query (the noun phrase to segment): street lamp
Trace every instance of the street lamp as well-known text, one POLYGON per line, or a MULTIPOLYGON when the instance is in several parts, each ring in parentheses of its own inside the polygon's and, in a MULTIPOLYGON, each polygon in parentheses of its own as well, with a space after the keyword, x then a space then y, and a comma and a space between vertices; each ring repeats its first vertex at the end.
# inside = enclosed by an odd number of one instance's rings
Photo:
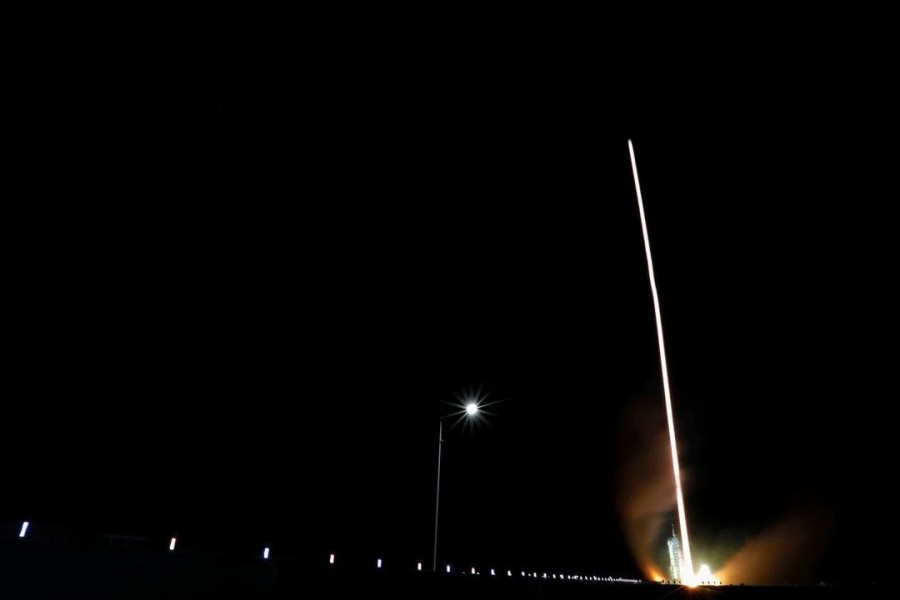
MULTIPOLYGON (((441 472, 441 459, 443 439, 443 421, 444 417, 440 417, 439 423, 437 477, 435 507, 434 541, 433 556, 433 572, 437 572, 437 557, 438 535, 439 513, 440 486, 441 472)), ((479 406, 477 402, 473 401, 468 401, 465 405, 464 416, 461 418, 470 419, 477 417, 479 413, 479 406)))

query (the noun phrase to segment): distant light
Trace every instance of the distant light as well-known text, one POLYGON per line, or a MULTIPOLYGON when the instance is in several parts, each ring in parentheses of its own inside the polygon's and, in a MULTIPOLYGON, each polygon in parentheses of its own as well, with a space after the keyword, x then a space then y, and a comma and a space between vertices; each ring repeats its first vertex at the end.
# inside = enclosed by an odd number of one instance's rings
POLYGON ((174 551, 176 544, 176 537, 172 537, 170 541, 169 548, 170 551, 174 551))
MULTIPOLYGON (((512 570, 508 570, 507 572, 507 576, 510 577, 512 576, 511 571, 512 570)), ((524 573, 523 574, 524 576, 524 573)))
POLYGON ((29 526, 29 522, 25 520, 22 524, 19 535, 19 538, 23 538, 26 536, 27 530, 29 526))
POLYGON ((556 579, 556 574, 552 574, 552 579, 556 579))
POLYGON ((471 574, 474 575, 476 574, 475 568, 473 566, 471 569, 471 574))
POLYGON ((268 560, 269 558, 270 553, 270 549, 269 547, 265 547, 263 553, 263 559, 268 560))
POLYGON ((544 572, 542 576, 545 580, 547 578, 547 574, 545 573, 544 572))
POLYGON ((380 569, 382 568, 382 559, 380 558, 378 559, 377 560, 377 568, 380 569))
POLYGON ((526 574, 523 570, 523 572, 521 572, 521 576, 524 577, 526 576, 526 574))
POLYGON ((329 564, 334 564, 335 562, 335 555, 333 552, 329 557, 329 564))
POLYGON ((446 565, 446 573, 450 573, 451 571, 451 567, 448 563, 448 565, 446 565))
POLYGON ((470 402, 466 405, 465 409, 468 416, 473 416, 477 414, 479 410, 478 405, 474 402, 470 402))
POLYGON ((493 576, 495 575, 495 571, 492 567, 492 569, 490 569, 490 575, 493 576))
POLYGON ((417 571, 421 571, 422 569, 422 564, 423 563, 419 562, 417 564, 417 571))

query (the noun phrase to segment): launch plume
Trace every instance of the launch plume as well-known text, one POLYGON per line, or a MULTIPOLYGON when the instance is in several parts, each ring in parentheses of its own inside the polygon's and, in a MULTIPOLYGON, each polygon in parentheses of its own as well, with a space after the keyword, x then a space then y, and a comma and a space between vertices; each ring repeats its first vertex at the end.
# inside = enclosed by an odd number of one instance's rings
POLYGON ((689 577, 688 583, 692 582, 694 575, 685 508, 682 489, 671 398, 659 300, 656 284, 641 190, 638 175, 632 141, 628 139, 628 144, 642 228, 645 251, 654 306, 665 400, 676 495, 676 501, 679 519, 683 558, 683 570, 689 577))

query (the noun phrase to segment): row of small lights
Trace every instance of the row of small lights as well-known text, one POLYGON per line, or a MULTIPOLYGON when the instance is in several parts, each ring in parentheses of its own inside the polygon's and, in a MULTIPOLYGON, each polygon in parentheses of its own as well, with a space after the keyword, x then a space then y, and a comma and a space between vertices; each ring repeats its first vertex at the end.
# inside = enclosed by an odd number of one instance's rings
MULTIPOLYGON (((521 577, 566 580, 591 581, 621 582, 632 583, 642 583, 641 580, 617 577, 600 577, 592 575, 588 576, 582 575, 548 574, 544 572, 539 575, 537 572, 531 572, 521 571, 521 577)), ((329 554, 329 564, 335 564, 336 554, 329 554)), ((376 567, 380 570, 383 566, 383 561, 380 557, 376 562, 376 567)), ((473 567, 469 570, 471 575, 478 575, 482 574, 473 567)), ((417 562, 417 571, 423 571, 423 566, 422 562, 417 562)), ((452 570, 451 565, 447 564, 444 571, 449 574, 452 570)), ((490 568, 490 576, 496 576, 496 569, 490 568)), ((507 570, 507 577, 513 577, 512 570, 507 570)), ((461 574, 465 574, 464 570, 461 574)))
MULTIPOLYGON (((587 581, 596 581, 640 583, 640 580, 620 578, 575 575, 553 574, 541 573, 541 578, 546 579, 551 578, 551 579, 587 581)), ((23 521, 18 538, 25 538, 30 524, 28 521, 23 521)), ((263 548, 262 557, 265 560, 270 560, 271 548, 267 546, 263 548)), ((521 571, 521 577, 539 578, 538 572, 531 572, 521 571)), ((177 537, 173 536, 170 540, 169 545, 169 551, 175 551, 177 543, 177 537)), ((336 554, 330 553, 328 563, 334 565, 336 561, 336 554)), ((379 570, 383 568, 383 560, 379 557, 376 562, 376 566, 379 570)), ((481 575, 473 566, 469 572, 473 575, 481 575)), ((423 567, 422 562, 417 562, 417 571, 422 571, 423 567)), ((451 573, 451 565, 447 564, 445 568, 446 573, 451 573)), ((496 576, 495 568, 490 569, 490 576, 496 576)), ((507 569, 507 576, 512 577, 512 571, 507 569)))

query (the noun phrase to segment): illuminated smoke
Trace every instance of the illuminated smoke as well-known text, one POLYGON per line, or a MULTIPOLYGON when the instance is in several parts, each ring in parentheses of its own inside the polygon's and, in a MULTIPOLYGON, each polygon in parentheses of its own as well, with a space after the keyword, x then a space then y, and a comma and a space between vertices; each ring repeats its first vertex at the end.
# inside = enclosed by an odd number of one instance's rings
POLYGON ((768 584, 803 583, 825 547, 831 524, 832 513, 826 508, 815 506, 799 510, 781 519, 757 535, 751 538, 716 572, 715 577, 725 583, 768 584))
POLYGON ((654 305, 664 392, 666 407, 672 463, 676 493, 676 502, 680 524, 683 558, 683 568, 690 578, 687 583, 692 583, 694 573, 683 497, 671 399, 659 301, 656 285, 640 185, 632 141, 628 140, 629 149, 636 193, 638 202, 650 282, 654 305))
POLYGON ((670 461, 665 421, 658 407, 658 399, 640 398, 629 403, 629 409, 621 421, 617 478, 617 505, 625 538, 636 561, 648 580, 669 579, 662 574, 666 572, 657 562, 657 554, 660 547, 660 532, 668 531, 675 506, 673 474, 670 461))

